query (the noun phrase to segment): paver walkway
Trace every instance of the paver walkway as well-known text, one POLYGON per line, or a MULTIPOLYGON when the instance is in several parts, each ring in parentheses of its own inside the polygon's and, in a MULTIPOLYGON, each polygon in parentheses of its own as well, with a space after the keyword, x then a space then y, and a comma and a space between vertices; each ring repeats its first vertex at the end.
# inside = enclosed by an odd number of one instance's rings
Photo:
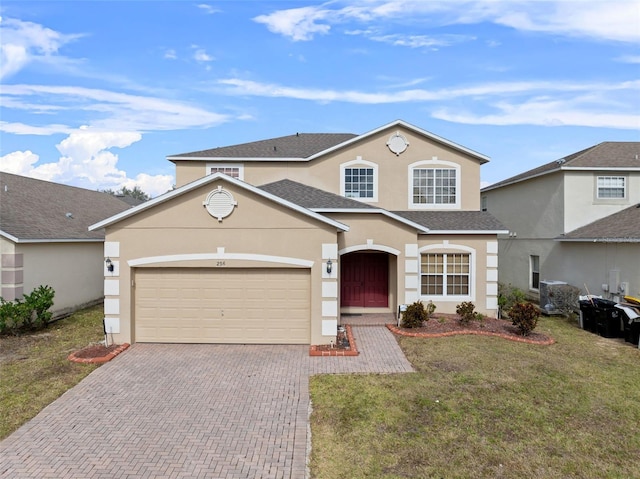
POLYGON ((361 353, 358 357, 328 358, 309 357, 307 346, 191 345, 136 344, 127 351, 95 371, 0 444, 0 478, 38 479, 217 478, 278 478, 297 479, 306 477, 306 461, 308 448, 309 374, 325 373, 371 372, 380 373, 405 372, 413 370, 389 331, 385 327, 355 326, 353 330, 361 353))

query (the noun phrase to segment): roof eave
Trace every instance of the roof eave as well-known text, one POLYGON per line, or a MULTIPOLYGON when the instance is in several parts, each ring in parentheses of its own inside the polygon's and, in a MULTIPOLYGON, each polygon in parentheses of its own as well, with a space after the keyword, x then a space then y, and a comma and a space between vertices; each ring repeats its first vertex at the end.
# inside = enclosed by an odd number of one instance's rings
POLYGON ((593 243, 640 243, 640 238, 604 238, 600 237, 592 238, 564 238, 560 237, 558 238, 554 238, 554 241, 563 242, 570 242, 593 243))
POLYGON ((309 161, 332 152, 376 134, 389 128, 401 126, 414 132, 448 146, 452 148, 465 153, 476 158, 483 164, 490 161, 489 157, 439 136, 410 124, 402 120, 396 120, 396 121, 386 124, 375 129, 345 141, 327 149, 319 152, 308 157, 306 160, 309 161))
POLYGON ((428 234, 459 235, 463 234, 466 235, 489 235, 487 234, 493 235, 508 234, 510 230, 430 230, 428 234))
POLYGON ((363 208, 359 209, 343 208, 314 208, 311 210, 320 213, 354 213, 358 214, 363 213, 371 214, 372 213, 384 215, 406 225, 413 227, 421 234, 426 234, 430 232, 428 228, 424 226, 388 211, 380 208, 363 208))
POLYGON ((170 157, 166 157, 167 160, 172 161, 201 161, 224 162, 236 163, 251 162, 305 162, 309 160, 308 158, 294 157, 196 157, 172 156, 170 157))
POLYGON ((326 217, 309 209, 305 208, 276 196, 242 181, 231 177, 222 173, 216 173, 201 178, 158 197, 152 199, 133 208, 126 210, 119 214, 113 216, 93 225, 89 226, 89 231, 93 231, 97 229, 104 228, 164 202, 219 179, 233 184, 289 208, 316 219, 322 222, 333 226, 342 231, 349 231, 349 227, 339 222, 326 217))
POLYGON ((0 236, 4 237, 14 243, 19 244, 53 243, 94 243, 104 242, 104 238, 19 238, 4 231, 0 230, 0 236))

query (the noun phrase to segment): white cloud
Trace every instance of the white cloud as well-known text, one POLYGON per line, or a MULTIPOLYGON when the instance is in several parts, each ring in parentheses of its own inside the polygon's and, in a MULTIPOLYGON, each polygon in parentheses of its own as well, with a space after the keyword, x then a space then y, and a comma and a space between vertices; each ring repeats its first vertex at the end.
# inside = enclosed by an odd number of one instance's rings
POLYGON ((221 11, 220 10, 215 8, 210 5, 206 4, 198 4, 197 7, 198 8, 202 10, 207 14, 213 14, 218 13, 221 11))
POLYGON ((30 151, 18 151, 7 154, 0 158, 0 170, 25 176, 72 185, 94 190, 110 189, 117 190, 124 186, 131 188, 136 185, 152 196, 156 196, 169 190, 175 181, 171 175, 157 175, 139 174, 134 178, 129 178, 125 172, 117 167, 118 155, 112 152, 112 148, 125 148, 141 140, 142 135, 136 132, 118 131, 94 131, 89 128, 82 128, 73 132, 56 146, 61 155, 57 162, 53 162, 37 164, 40 158, 30 151))
POLYGON ((175 50, 173 49, 169 49, 165 51, 164 56, 165 59, 169 59, 173 60, 177 59, 177 55, 175 50))
POLYGON ((228 116, 207 111, 199 107, 179 101, 147 96, 133 95, 105 90, 70 86, 28 85, 2 85, 2 106, 19 109, 22 102, 29 104, 37 103, 46 109, 54 109, 64 103, 66 112, 75 112, 75 121, 81 121, 89 113, 93 119, 85 121, 94 129, 141 131, 164 130, 174 130, 197 127, 207 127, 220 124, 229 120, 228 116), (32 98, 38 101, 24 101, 32 98), (5 103, 5 98, 10 100, 5 103))
POLYGON ((205 49, 199 48, 194 52, 193 58, 197 61, 200 62, 210 62, 214 60, 214 57, 213 57, 206 53, 205 49))
POLYGON ((640 64, 640 55, 624 55, 614 59, 617 61, 624 63, 636 64, 640 64))
POLYGON ((573 126, 630 129, 640 129, 640 119, 636 112, 611 112, 589 105, 583 104, 580 99, 576 100, 555 100, 540 98, 520 103, 501 102, 494 105, 496 112, 491 114, 479 114, 452 109, 447 107, 435 110, 431 115, 436 118, 457 123, 491 125, 501 125, 573 126))
POLYGON ((39 62, 51 64, 57 62, 66 63, 71 61, 58 53, 62 46, 83 36, 79 34, 63 34, 37 24, 16 19, 3 17, 0 22, 0 34, 2 41, 0 48, 0 78, 6 78, 18 72, 30 63, 39 62))
POLYGON ((640 31, 637 20, 640 13, 640 5, 637 0, 609 0, 605 1, 579 0, 569 2, 565 0, 530 1, 502 0, 433 0, 427 1, 405 0, 352 0, 339 2, 327 2, 318 6, 279 10, 254 18, 256 22, 264 24, 271 31, 296 41, 313 39, 315 34, 328 34, 332 25, 348 22, 370 23, 375 22, 388 26, 394 24, 410 24, 418 19, 424 25, 440 26, 458 24, 472 24, 490 22, 525 31, 533 31, 566 36, 577 36, 601 40, 610 40, 633 43, 640 40, 640 31))
POLYGON ((375 35, 370 37, 371 40, 390 44, 394 46, 402 46, 412 48, 434 48, 450 46, 454 44, 475 40, 475 37, 463 35, 441 35, 437 36, 419 35, 391 34, 389 35, 375 35))
POLYGON ((635 106, 640 93, 640 80, 616 83, 548 82, 544 81, 486 83, 433 90, 423 89, 408 89, 385 92, 369 92, 314 89, 290 87, 274 84, 268 84, 239 79, 225 79, 218 83, 229 86, 229 93, 277 98, 281 97, 320 102, 343 102, 361 104, 387 104, 413 102, 433 103, 437 106, 433 116, 440 119, 462 123, 485 124, 529 124, 590 126, 620 128, 636 128, 640 126, 635 106), (462 112, 451 107, 438 107, 444 102, 452 102, 463 99, 466 109, 473 107, 478 110, 498 110, 491 114, 480 114, 473 112, 462 112))
MULTIPOLYGON (((28 150, 26 151, 16 151, 0 157, 0 171, 26 176, 30 176, 28 173, 30 173, 34 170, 33 165, 38 162, 39 156, 28 150)), ((34 177, 39 178, 35 175, 31 175, 34 177)))
POLYGON ((326 24, 319 24, 318 21, 326 19, 333 12, 322 8, 311 6, 277 11, 267 15, 261 15, 252 19, 258 23, 265 24, 271 32, 280 34, 286 37, 290 37, 294 41, 304 41, 311 40, 315 34, 327 34, 331 27, 326 24))

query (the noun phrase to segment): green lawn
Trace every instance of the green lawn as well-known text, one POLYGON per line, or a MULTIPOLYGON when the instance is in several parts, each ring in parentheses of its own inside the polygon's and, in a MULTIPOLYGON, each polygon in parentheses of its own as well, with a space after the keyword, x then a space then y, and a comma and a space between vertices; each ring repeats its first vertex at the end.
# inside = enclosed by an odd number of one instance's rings
POLYGON ((619 340, 605 339, 579 329, 575 324, 560 318, 542 318, 537 330, 552 335, 558 342, 550 346, 527 345, 490 337, 462 336, 434 339, 401 337, 398 342, 418 372, 401 375, 328 375, 312 377, 310 384, 313 404, 311 472, 314 479, 339 478, 589 478, 640 478, 640 351, 619 340))
POLYGON ((102 326, 103 310, 102 305, 78 312, 69 317, 51 324, 48 328, 35 333, 19 336, 0 336, 0 439, 6 437, 36 415, 46 406, 80 381, 98 366, 74 363, 67 360, 68 354, 103 339, 103 330, 102 326))

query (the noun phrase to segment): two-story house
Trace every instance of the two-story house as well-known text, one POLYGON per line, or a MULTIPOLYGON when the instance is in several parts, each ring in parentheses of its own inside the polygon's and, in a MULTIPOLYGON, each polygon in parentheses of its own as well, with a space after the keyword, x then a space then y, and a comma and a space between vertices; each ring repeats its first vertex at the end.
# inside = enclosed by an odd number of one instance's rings
POLYGON ((639 296, 640 290, 640 142, 604 142, 482 189, 482 208, 489 211, 509 229, 510 233, 499 237, 499 273, 501 282, 509 283, 534 296, 539 294, 541 284, 562 281, 580 288, 584 294, 590 293, 617 300, 624 295, 639 296))
POLYGON ((343 313, 396 312, 399 305, 421 300, 434 302, 439 312, 455 312, 456 304, 471 300, 482 313, 495 315, 497 306, 497 234, 508 232, 493 216, 480 210, 480 166, 488 161, 488 157, 402 121, 396 121, 361 135, 295 133, 288 136, 167 157, 176 165, 177 189, 94 225, 92 229, 105 228, 105 324, 117 342, 266 343, 328 344, 334 338, 343 313))

